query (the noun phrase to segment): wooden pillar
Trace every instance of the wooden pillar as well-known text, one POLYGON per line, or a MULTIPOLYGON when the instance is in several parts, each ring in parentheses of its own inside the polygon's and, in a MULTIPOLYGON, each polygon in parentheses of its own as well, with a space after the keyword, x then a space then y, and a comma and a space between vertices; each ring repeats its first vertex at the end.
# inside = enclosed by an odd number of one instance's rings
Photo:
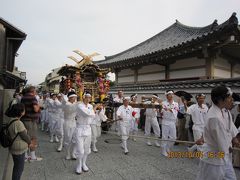
POLYGON ((139 67, 134 67, 130 69, 133 70, 133 71, 134 75, 133 73, 134 79, 134 84, 137 84, 138 82, 138 70, 141 68, 139 67))
POLYGON ((204 57, 206 61, 206 78, 209 79, 214 79, 214 57, 212 54, 211 56, 207 48, 208 47, 204 47, 202 51, 204 57))
POLYGON ((121 72, 117 69, 114 70, 115 76, 115 84, 118 85, 118 73, 121 72))
POLYGON ((231 63, 230 64, 231 78, 235 77, 234 76, 234 68, 235 64, 231 63))
POLYGON ((206 75, 207 79, 213 79, 214 77, 214 58, 212 57, 208 57, 204 59, 206 59, 206 75))
POLYGON ((170 78, 170 65, 166 65, 165 68, 165 78, 166 80, 170 78))

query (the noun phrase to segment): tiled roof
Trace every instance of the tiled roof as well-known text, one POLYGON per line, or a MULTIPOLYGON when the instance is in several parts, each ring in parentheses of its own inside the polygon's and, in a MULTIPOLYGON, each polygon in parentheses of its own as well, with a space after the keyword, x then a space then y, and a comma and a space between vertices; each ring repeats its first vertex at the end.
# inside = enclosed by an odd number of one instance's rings
POLYGON ((132 85, 130 86, 126 84, 127 85, 119 85, 112 87, 111 86, 111 90, 116 90, 121 89, 125 91, 142 90, 162 90, 175 89, 173 90, 180 89, 189 89, 208 88, 213 88, 219 85, 224 85, 233 88, 240 88, 240 78, 230 78, 226 79, 222 79, 204 80, 187 80, 183 81, 167 82, 152 83, 146 84, 132 85))
POLYGON ((196 42, 200 42, 201 40, 206 39, 212 35, 222 32, 228 32, 238 27, 238 20, 234 12, 231 17, 226 21, 218 26, 217 19, 211 24, 205 27, 192 27, 184 25, 177 21, 172 25, 158 34, 143 42, 127 50, 115 55, 106 57, 106 59, 101 61, 95 62, 101 66, 105 66, 110 65, 117 62, 120 63, 130 59, 136 59, 136 58, 154 54, 157 53, 173 49, 186 46, 190 43, 196 42))

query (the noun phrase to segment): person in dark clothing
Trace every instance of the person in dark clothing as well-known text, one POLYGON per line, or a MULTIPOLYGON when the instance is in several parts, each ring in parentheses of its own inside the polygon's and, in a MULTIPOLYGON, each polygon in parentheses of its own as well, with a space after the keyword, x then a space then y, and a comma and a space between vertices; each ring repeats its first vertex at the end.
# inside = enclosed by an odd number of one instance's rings
MULTIPOLYGON (((22 96, 21 103, 23 103, 25 106, 25 115, 21 117, 21 120, 24 124, 27 130, 27 132, 31 139, 32 143, 33 143, 36 145, 32 148, 30 148, 30 160, 33 161, 40 161, 43 159, 39 157, 36 157, 35 153, 37 142, 37 123, 39 119, 40 115, 40 107, 36 98, 36 92, 35 87, 31 86, 25 89, 24 88, 23 98, 22 96)), ((29 158, 27 152, 25 155, 25 158, 29 158)))

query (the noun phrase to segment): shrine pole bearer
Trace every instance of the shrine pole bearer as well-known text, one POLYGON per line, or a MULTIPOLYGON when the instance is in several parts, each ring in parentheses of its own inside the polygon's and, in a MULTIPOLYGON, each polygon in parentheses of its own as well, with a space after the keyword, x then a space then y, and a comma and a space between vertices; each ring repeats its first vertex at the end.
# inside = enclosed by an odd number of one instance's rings
POLYGON ((99 107, 96 110, 96 114, 94 118, 93 118, 91 123, 92 139, 92 151, 94 152, 98 152, 98 149, 96 148, 97 138, 101 136, 101 124, 102 122, 106 122, 107 120, 107 116, 105 114, 105 107, 101 104, 98 104, 94 105, 99 107))
POLYGON ((44 131, 44 129, 46 126, 47 123, 48 125, 48 117, 47 102, 47 94, 43 94, 43 98, 41 99, 40 99, 39 103, 41 111, 41 117, 40 115, 41 125, 41 130, 44 131))
POLYGON ((57 97, 55 93, 54 95, 53 92, 50 97, 50 99, 48 99, 48 104, 49 120, 49 124, 50 138, 50 142, 53 143, 54 141, 54 135, 55 137, 55 141, 58 142, 59 142, 58 137, 57 139, 56 133, 57 121, 56 108, 54 104, 54 100, 55 101, 57 97))
POLYGON ((228 179, 235 180, 237 179, 233 168, 232 161, 232 143, 238 147, 239 147, 239 142, 236 137, 238 133, 237 129, 233 123, 231 113, 228 111, 233 107, 233 102, 231 89, 224 86, 219 86, 212 89, 211 94, 211 99, 213 103, 207 114, 207 120, 204 128, 203 137, 204 141, 203 148, 203 158, 201 158, 199 165, 199 173, 196 179, 199 180, 224 180, 228 179))
POLYGON ((127 144, 127 140, 129 136, 129 132, 131 127, 131 121, 134 119, 133 114, 135 114, 133 108, 129 105, 130 97, 124 97, 123 101, 123 105, 120 106, 117 111, 117 118, 122 120, 120 122, 119 120, 120 129, 120 133, 122 141, 122 144, 121 144, 125 154, 128 154, 129 150, 128 152, 127 144))
MULTIPOLYGON (((207 105, 204 104, 205 96, 204 94, 197 94, 196 97, 197 103, 192 105, 187 109, 187 113, 191 115, 193 123, 193 127, 192 127, 194 139, 195 142, 203 137, 203 133, 205 124, 206 122, 208 109, 207 105)), ((203 146, 195 144, 191 148, 187 148, 189 149, 187 150, 192 152, 196 150, 200 151, 202 150, 201 147, 203 146)))
POLYGON ((64 115, 63 106, 64 106, 62 94, 60 92, 57 96, 57 97, 54 102, 54 105, 56 109, 56 117, 57 121, 56 130, 56 136, 58 137, 59 141, 59 145, 57 149, 57 150, 59 153, 62 149, 63 145, 63 139, 64 133, 63 129, 64 119, 64 115))
POLYGON ((91 127, 90 125, 92 121, 92 118, 94 118, 96 109, 98 106, 93 107, 90 103, 91 101, 91 94, 87 93, 83 93, 83 102, 80 103, 77 107, 77 115, 76 113, 77 124, 73 137, 73 142, 76 143, 77 155, 78 163, 76 169, 76 174, 81 174, 83 170, 84 172, 89 171, 89 169, 86 164, 86 162, 87 158, 91 151, 90 147, 91 145, 91 127))
MULTIPOLYGON (((166 140, 168 139, 172 140, 176 140, 176 128, 177 116, 179 109, 178 103, 173 101, 174 92, 171 90, 169 90, 165 92, 166 98, 166 102, 165 100, 162 104, 162 112, 161 110, 162 116, 162 139, 166 140)), ((174 142, 169 142, 163 141, 162 144, 162 155, 167 156, 174 144, 174 142)))
POLYGON ((72 143, 73 134, 75 130, 76 126, 76 121, 77 105, 78 105, 76 101, 77 97, 76 93, 72 91, 67 94, 67 98, 65 95, 64 98, 64 107, 63 105, 64 119, 63 127, 64 133, 64 145, 66 148, 67 153, 66 158, 66 160, 75 159, 76 159, 75 153, 76 151, 76 147, 74 143, 72 143))
MULTIPOLYGON (((145 111, 146 116, 145 125, 145 134, 146 136, 150 136, 151 134, 151 129, 152 127, 155 135, 155 137, 159 138, 160 136, 160 129, 159 124, 157 120, 157 115, 159 111, 158 109, 154 108, 146 108, 146 113, 145 111)), ((153 94, 152 97, 152 101, 151 103, 155 105, 159 105, 158 100, 159 99, 157 94, 153 94)), ((158 140, 155 140, 155 145, 158 147, 160 147, 158 140)), ((147 145, 151 146, 152 145, 150 140, 147 140, 147 145)))
MULTIPOLYGON (((135 113, 133 118, 131 122, 131 126, 130 133, 133 135, 137 135, 139 122, 140 120, 140 108, 133 108, 133 110, 135 113)), ((137 94, 133 94, 132 96, 131 94, 131 103, 133 104, 137 104, 137 94)), ((136 141, 136 138, 133 137, 133 139, 132 137, 133 141, 136 141)))

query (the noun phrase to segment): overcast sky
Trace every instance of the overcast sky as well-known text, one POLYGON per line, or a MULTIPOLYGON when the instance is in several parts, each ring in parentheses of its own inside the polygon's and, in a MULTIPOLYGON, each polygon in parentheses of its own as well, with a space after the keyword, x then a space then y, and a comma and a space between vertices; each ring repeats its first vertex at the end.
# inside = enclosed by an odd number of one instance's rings
POLYGON ((27 72, 28 83, 36 85, 44 81, 45 76, 54 68, 67 64, 75 64, 66 56, 73 55, 79 57, 73 53, 72 50, 78 49, 86 53, 98 52, 103 56, 113 55, 129 48, 149 38, 163 30, 174 23, 177 18, 184 25, 195 26, 205 26, 211 23, 216 19, 221 23, 228 19, 234 11, 237 15, 240 20, 240 0, 1 0, 0 7, 0 16, 15 26, 19 28, 27 34, 27 38, 23 43, 18 51, 19 55, 16 59, 16 64, 21 71, 27 72))

